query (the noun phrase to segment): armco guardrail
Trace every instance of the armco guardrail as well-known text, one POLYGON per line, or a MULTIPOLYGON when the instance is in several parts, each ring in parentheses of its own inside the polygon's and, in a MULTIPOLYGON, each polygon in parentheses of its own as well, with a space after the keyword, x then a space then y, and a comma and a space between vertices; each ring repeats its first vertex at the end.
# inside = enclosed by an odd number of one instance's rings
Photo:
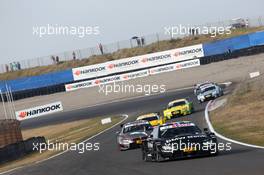
MULTIPOLYGON (((100 64, 102 67, 100 71, 96 71, 95 67, 99 65, 94 65, 77 68, 72 69, 74 70, 69 70, 51 73, 38 76, 22 78, 16 80, 0 81, 0 88, 4 93, 6 90, 6 84, 11 87, 11 88, 14 93, 14 99, 20 99, 38 95, 42 95, 65 91, 65 84, 72 83, 77 80, 84 80, 89 78, 94 79, 102 75, 106 76, 112 73, 112 76, 117 75, 117 72, 130 70, 131 71, 138 71, 133 68, 140 68, 134 65, 141 65, 143 69, 148 67, 144 66, 144 62, 149 62, 147 66, 159 65, 173 62, 182 61, 185 59, 193 59, 193 57, 199 58, 201 64, 207 64, 212 62, 225 60, 242 56, 255 54, 264 52, 264 31, 261 31, 241 36, 213 42, 205 43, 202 46, 202 52, 194 53, 188 51, 192 51, 192 49, 199 49, 201 45, 197 45, 178 49, 173 49, 171 54, 172 56, 167 55, 171 52, 167 51, 150 54, 149 53, 147 58, 146 55, 124 59, 114 61, 100 64), (174 56, 178 54, 184 56, 184 58, 174 56), (133 60, 135 58, 141 58, 138 62, 133 60), (185 50, 188 54, 180 54, 185 50), (132 59, 132 62, 126 62, 130 59, 132 59), (185 48, 192 48, 190 50, 185 48), (132 65, 131 63, 137 63, 132 65)), ((168 70, 173 67, 166 67, 168 70)))

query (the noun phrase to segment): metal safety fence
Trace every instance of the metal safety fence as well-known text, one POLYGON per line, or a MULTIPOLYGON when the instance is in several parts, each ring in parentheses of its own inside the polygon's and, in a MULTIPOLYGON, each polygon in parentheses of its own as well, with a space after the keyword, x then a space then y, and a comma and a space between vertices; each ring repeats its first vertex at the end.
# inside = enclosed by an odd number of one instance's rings
MULTIPOLYGON (((163 32, 142 36, 134 36, 129 39, 108 44, 98 43, 98 46, 83 49, 73 50, 41 57, 30 59, 25 59, 20 61, 16 61, 11 63, 3 64, 0 65, 0 74, 9 71, 14 71, 24 69, 32 68, 42 66, 46 66, 56 64, 59 62, 63 62, 70 61, 76 59, 80 60, 81 59, 88 59, 92 56, 106 54, 110 54, 117 51, 122 50, 120 49, 139 47, 144 47, 148 45, 159 41, 168 40, 185 37, 191 34, 176 34, 172 35, 166 34, 165 29, 163 32)), ((226 27, 234 25, 234 20, 228 20, 224 21, 221 21, 213 23, 208 23, 201 25, 188 25, 194 28, 199 28, 208 27, 206 28, 215 27, 226 27)), ((264 26, 264 17, 260 17, 256 18, 241 19, 246 21, 248 27, 257 27, 264 26)))

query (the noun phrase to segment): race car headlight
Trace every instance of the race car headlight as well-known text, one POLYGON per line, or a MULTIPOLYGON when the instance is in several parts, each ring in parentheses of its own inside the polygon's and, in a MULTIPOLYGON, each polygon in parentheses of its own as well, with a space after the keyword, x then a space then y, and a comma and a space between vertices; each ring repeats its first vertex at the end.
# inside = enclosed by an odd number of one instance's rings
POLYGON ((198 98, 199 99, 203 99, 206 98, 202 95, 199 95, 198 98))
POLYGON ((134 143, 132 142, 134 141, 127 139, 123 139, 125 140, 121 140, 121 143, 126 144, 134 143))
POLYGON ((174 148, 170 145, 163 145, 162 147, 162 151, 167 152, 171 152, 173 149, 174 148))
POLYGON ((133 143, 133 141, 129 139, 122 139, 122 138, 118 141, 122 144, 128 144, 133 143))

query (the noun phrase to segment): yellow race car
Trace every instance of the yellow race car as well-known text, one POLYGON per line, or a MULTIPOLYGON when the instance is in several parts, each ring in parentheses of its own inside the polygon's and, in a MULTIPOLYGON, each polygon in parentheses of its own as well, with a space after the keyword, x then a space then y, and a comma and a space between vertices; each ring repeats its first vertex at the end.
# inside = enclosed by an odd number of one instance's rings
POLYGON ((167 110, 166 108, 163 112, 165 118, 169 120, 170 119, 173 117, 185 115, 189 115, 189 114, 193 113, 194 109, 193 107, 193 103, 188 101, 187 99, 180 99, 172 101, 168 104, 167 110))
POLYGON ((166 121, 165 117, 160 117, 158 113, 149 113, 151 114, 147 114, 139 116, 138 116, 136 120, 143 120, 147 121, 153 126, 161 125, 165 123, 166 121))

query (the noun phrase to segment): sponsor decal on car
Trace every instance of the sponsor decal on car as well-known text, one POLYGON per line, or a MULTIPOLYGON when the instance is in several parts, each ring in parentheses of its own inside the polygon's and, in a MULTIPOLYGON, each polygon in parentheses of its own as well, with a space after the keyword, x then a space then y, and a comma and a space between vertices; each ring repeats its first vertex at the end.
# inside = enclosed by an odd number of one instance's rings
POLYGON ((176 123, 172 124, 160 127, 160 131, 161 131, 173 128, 182 127, 195 126, 195 124, 191 123, 185 123, 181 124, 176 123))

